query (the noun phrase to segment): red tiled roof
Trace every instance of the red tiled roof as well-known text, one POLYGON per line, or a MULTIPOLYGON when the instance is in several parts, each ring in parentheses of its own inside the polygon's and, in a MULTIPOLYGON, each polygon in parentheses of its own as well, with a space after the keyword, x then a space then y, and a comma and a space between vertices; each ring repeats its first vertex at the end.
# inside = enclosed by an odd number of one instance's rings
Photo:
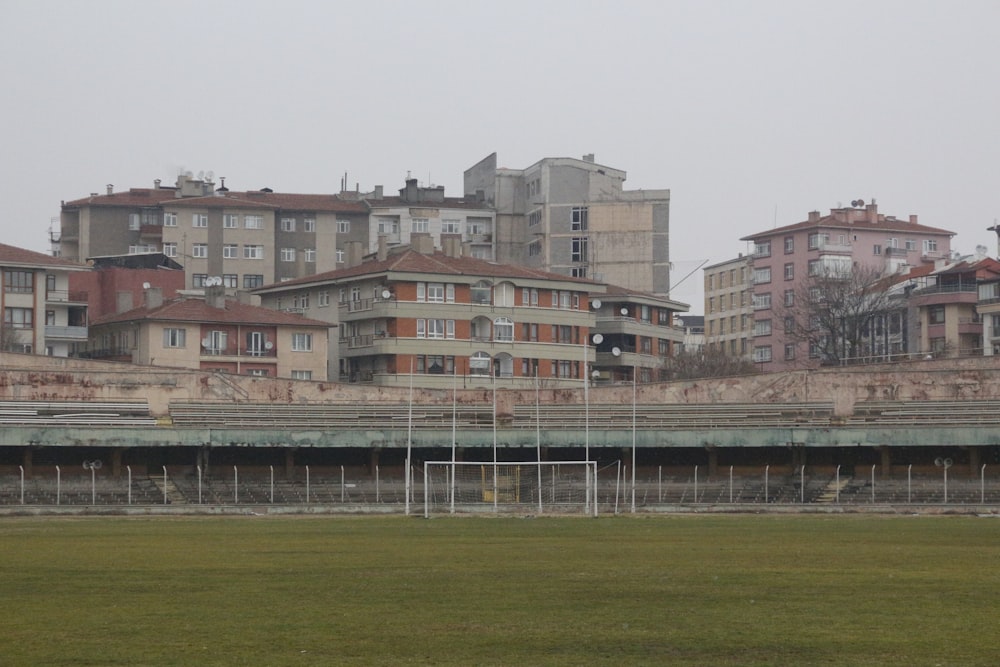
POLYGON ((839 220, 833 215, 825 215, 814 221, 805 221, 752 234, 741 238, 740 240, 748 241, 763 237, 816 228, 836 228, 853 229, 862 228, 879 230, 954 236, 956 233, 952 231, 919 224, 891 217, 885 217, 874 223, 864 220, 853 221, 839 220))
POLYGON ((181 198, 175 197, 175 189, 133 188, 126 192, 91 196, 63 203, 64 208, 91 206, 151 207, 160 206, 192 206, 206 208, 233 206, 245 208, 266 208, 292 210, 356 213, 367 213, 368 207, 363 201, 341 198, 334 194, 305 194, 252 191, 243 192, 229 191, 223 196, 211 195, 181 198))
POLYGON ((452 257, 439 252, 432 254, 423 254, 412 249, 408 249, 381 261, 371 261, 352 267, 286 281, 254 290, 258 292, 278 288, 367 275, 395 272, 400 273, 419 273, 439 275, 466 275, 480 277, 536 279, 579 283, 583 289, 604 284, 583 278, 577 278, 518 266, 499 264, 471 257, 452 257))
POLYGON ((182 297, 164 302, 161 306, 151 309, 143 306, 121 313, 112 314, 94 321, 92 325, 98 325, 139 320, 158 321, 173 321, 230 324, 290 326, 317 327, 328 328, 335 325, 299 315, 241 303, 235 300, 226 300, 226 309, 214 308, 201 298, 182 297))
POLYGON ((44 268, 63 268, 69 270, 89 270, 88 266, 42 253, 0 243, 0 265, 7 266, 22 266, 44 268))

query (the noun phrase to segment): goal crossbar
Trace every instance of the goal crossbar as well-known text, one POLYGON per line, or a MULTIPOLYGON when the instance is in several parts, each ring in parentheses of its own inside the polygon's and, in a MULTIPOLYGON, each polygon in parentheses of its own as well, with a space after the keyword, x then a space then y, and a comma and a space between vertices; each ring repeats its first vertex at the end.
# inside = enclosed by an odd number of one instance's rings
POLYGON ((495 462, 429 461, 424 463, 424 516, 429 517, 433 513, 521 513, 525 512, 597 515, 597 465, 595 461, 551 461, 495 462))

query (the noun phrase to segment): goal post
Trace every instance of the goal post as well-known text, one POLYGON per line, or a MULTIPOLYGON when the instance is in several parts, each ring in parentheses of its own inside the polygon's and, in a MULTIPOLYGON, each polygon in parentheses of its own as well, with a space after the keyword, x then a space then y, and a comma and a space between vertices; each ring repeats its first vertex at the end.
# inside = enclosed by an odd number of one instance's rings
POLYGON ((597 515, 597 466, 595 461, 470 462, 460 461, 430 461, 424 463, 424 515, 448 513, 549 513, 597 515))

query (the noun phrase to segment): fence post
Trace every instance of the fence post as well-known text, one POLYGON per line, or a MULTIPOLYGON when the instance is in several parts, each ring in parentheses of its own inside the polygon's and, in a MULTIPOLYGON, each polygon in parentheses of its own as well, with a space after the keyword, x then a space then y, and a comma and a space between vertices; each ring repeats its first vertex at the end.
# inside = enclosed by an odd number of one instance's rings
POLYGON ((801 503, 805 504, 805 486, 804 475, 805 465, 802 465, 800 471, 800 481, 801 499, 801 503))
POLYGON ((310 469, 308 465, 305 466, 306 476, 306 490, 305 501, 307 505, 310 501, 310 469))
POLYGON ((238 470, 236 465, 233 466, 234 472, 234 504, 238 505, 238 470))
POLYGON ((167 483, 168 479, 167 472, 167 468, 164 464, 162 467, 163 475, 163 504, 166 505, 168 501, 167 494, 167 483))
POLYGON ((694 465, 694 495, 693 502, 697 505, 698 499, 698 465, 694 465))
POLYGON ((908 464, 908 483, 907 487, 908 491, 907 502, 908 504, 912 502, 912 494, 911 496, 912 490, 912 464, 908 464))
POLYGON ((197 472, 198 482, 198 504, 201 505, 202 503, 202 468, 199 464, 196 468, 197 472))
POLYGON ((132 479, 131 468, 127 464, 126 469, 127 471, 128 487, 127 491, 128 505, 132 505, 132 479))
POLYGON ((59 505, 61 504, 61 470, 59 465, 55 466, 57 475, 57 485, 56 504, 59 505))
POLYGON ((270 504, 274 505, 274 469, 273 465, 270 465, 270 504))
POLYGON ((836 503, 839 504, 840 486, 840 472, 841 466, 837 464, 836 471, 836 503))
POLYGON ((341 470, 341 503, 344 503, 345 499, 345 475, 344 466, 342 465, 340 466, 341 470))
POLYGON ((20 473, 20 504, 23 505, 25 504, 25 482, 24 469, 23 465, 19 465, 20 473))
POLYGON ((871 470, 871 500, 872 504, 875 504, 875 471, 877 464, 873 464, 871 470))
POLYGON ((981 469, 981 504, 985 504, 985 472, 986 464, 982 464, 981 469))
POLYGON ((662 503, 662 464, 658 468, 658 503, 662 503))
POLYGON ((729 468, 729 501, 731 505, 733 502, 733 467, 732 464, 729 468))
POLYGON ((764 499, 765 505, 769 500, 769 464, 765 466, 765 490, 764 499))

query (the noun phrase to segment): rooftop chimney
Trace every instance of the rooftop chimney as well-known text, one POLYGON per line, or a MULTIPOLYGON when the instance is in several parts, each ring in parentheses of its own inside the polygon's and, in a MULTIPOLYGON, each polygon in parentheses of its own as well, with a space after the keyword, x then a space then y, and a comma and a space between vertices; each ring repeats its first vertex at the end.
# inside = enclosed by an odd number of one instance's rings
POLYGON ((583 161, 591 163, 595 163, 595 155, 594 153, 590 153, 582 156, 583 161))
POLYGON ((818 222, 820 218, 820 212, 815 210, 809 212, 808 217, 808 222, 818 222))
POLYGON ((158 287, 149 287, 144 289, 144 304, 147 309, 154 309, 160 307, 163 303, 163 295, 162 288, 158 287))
POLYGON ((106 186, 107 190, 107 195, 113 195, 114 191, 113 190, 113 184, 109 184, 106 186))
POLYGON ((374 188, 374 199, 379 200, 383 199, 383 185, 376 185, 374 188))
POLYGON ((205 299, 207 304, 211 307, 219 309, 226 309, 226 300, 225 287, 221 284, 205 287, 205 299))
POLYGON ((160 189, 161 185, 161 179, 154 179, 154 189, 160 189))
POLYGON ((909 220, 910 224, 914 224, 914 225, 918 224, 918 217, 916 214, 912 214, 910 215, 909 216, 909 220))
POLYGON ((388 240, 386 235, 378 235, 377 260, 379 261, 383 261, 387 259, 388 255, 388 240))

